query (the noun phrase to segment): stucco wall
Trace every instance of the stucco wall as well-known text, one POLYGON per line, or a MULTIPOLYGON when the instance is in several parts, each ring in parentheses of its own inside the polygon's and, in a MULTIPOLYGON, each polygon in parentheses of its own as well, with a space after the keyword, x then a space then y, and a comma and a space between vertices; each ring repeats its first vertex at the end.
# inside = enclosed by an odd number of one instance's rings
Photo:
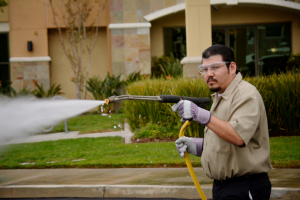
POLYGON ((10 35, 10 57, 31 57, 48 56, 47 33, 44 0, 25 0, 27 1, 19 0, 14 0, 9 2, 9 13, 10 35), (27 41, 32 41, 33 45, 33 51, 31 52, 27 51, 27 41))
MULTIPOLYGON (((64 92, 63 97, 70 99, 76 99, 76 92, 75 83, 71 81, 71 78, 74 77, 70 64, 62 49, 58 32, 56 29, 48 29, 49 53, 50 58, 51 56, 50 71, 50 83, 52 84, 56 83, 57 84, 61 84, 62 92, 64 92)), ((106 28, 99 28, 98 36, 95 47, 92 53, 91 60, 91 64, 90 68, 89 77, 100 75, 102 79, 105 77, 109 69, 108 62, 107 37, 106 28)), ((87 53, 85 53, 83 57, 83 63, 86 67, 87 63, 87 53)))
POLYGON ((8 22, 9 20, 9 10, 8 6, 7 6, 3 8, 3 12, 0 12, 0 22, 8 22))
MULTIPOLYGON (((218 26, 237 25, 274 23, 283 22, 292 22, 292 53, 300 53, 300 28, 298 27, 300 24, 300 14, 294 11, 283 9, 277 7, 263 6, 252 6, 238 5, 236 6, 223 6, 225 7, 218 6, 219 10, 217 11, 211 9, 211 16, 212 26, 218 26)), ((183 11, 178 13, 172 14, 158 19, 151 22, 152 26, 150 30, 151 50, 151 56, 161 56, 164 54, 163 33, 163 27, 181 27, 185 26, 185 12, 183 11)))

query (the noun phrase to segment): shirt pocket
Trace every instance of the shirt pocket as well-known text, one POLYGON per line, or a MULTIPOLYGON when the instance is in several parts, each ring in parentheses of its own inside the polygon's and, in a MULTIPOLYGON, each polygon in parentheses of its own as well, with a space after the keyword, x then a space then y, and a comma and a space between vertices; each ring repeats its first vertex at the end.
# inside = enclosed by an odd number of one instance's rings
POLYGON ((209 135, 210 140, 208 144, 211 148, 210 148, 212 152, 217 153, 226 153, 230 152, 230 143, 229 143, 222 139, 212 131, 209 129, 208 128, 207 135, 209 135))

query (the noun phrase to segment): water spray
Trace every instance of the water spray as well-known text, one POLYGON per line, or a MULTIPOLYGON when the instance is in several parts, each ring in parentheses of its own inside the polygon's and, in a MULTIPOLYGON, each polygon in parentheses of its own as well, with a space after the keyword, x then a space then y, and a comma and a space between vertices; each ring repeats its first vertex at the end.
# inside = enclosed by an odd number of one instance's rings
MULTIPOLYGON (((149 96, 129 95, 121 95, 119 96, 112 96, 107 98, 109 99, 105 99, 106 104, 117 102, 123 100, 141 100, 152 101, 156 101, 160 103, 177 103, 181 100, 187 100, 191 101, 197 105, 199 107, 204 108, 209 105, 211 104, 211 102, 210 98, 205 97, 199 98, 193 97, 189 97, 173 95, 169 95, 149 96)), ((198 192, 202 200, 207 200, 207 199, 202 189, 193 169, 187 150, 184 157, 190 174, 198 192)), ((179 138, 183 136, 186 129, 192 122, 192 119, 190 119, 185 122, 181 128, 179 135, 179 138)))

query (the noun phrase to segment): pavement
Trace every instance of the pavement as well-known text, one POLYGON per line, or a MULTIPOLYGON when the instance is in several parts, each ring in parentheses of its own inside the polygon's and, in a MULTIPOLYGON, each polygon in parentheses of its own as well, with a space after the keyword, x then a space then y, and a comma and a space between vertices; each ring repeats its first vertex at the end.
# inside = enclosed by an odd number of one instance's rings
MULTIPOLYGON (((60 197, 97 198, 143 198, 200 199, 200 197, 191 178, 187 168, 166 168, 123 168, 101 169, 30 169, 0 170, 0 198, 56 198, 60 197)), ((272 185, 271 200, 283 200, 300 199, 300 169, 272 169, 269 175, 272 185)), ((30 142, 37 142, 51 140, 66 139, 86 137, 96 137, 119 136, 124 137, 125 143, 130 143, 130 138, 132 135, 127 124, 124 131, 105 133, 98 133, 78 135, 78 132, 60 133, 33 136, 32 137, 9 141, 5 144, 10 144, 30 142)), ((193 168, 203 191, 207 199, 212 199, 212 180, 207 177, 201 168, 193 168)))
POLYGON ((2 142, 3 145, 11 144, 26 143, 38 142, 47 141, 51 141, 63 139, 67 139, 86 138, 107 137, 122 136, 124 139, 125 144, 131 143, 131 138, 134 134, 130 131, 129 126, 126 122, 124 125, 124 130, 120 131, 110 132, 95 133, 85 134, 79 134, 79 131, 72 131, 65 133, 66 132, 54 133, 40 134, 38 135, 28 136, 21 138, 15 138, 8 141, 2 142))

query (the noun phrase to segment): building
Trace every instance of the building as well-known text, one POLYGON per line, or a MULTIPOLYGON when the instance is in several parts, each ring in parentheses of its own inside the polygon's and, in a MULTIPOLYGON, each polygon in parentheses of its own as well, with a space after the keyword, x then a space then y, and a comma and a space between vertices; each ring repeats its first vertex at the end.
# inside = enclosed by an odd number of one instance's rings
MULTIPOLYGON (((201 64, 201 52, 212 44, 220 43, 228 46, 235 52, 237 65, 241 71, 253 75, 268 74, 273 71, 284 68, 289 56, 300 52, 300 1, 268 0, 119 0, 108 0, 99 24, 99 31, 95 48, 92 53, 92 57, 89 77, 100 75, 103 79, 108 72, 118 75, 120 74, 127 75, 132 72, 139 71, 143 74, 151 74, 151 57, 173 54, 179 58, 184 67, 184 76, 189 77, 198 77, 197 65, 201 64)), ((66 98, 76 98, 75 84, 71 81, 73 74, 69 63, 60 44, 60 37, 54 22, 49 0, 8 0, 9 6, 4 8, 4 12, 0 13, 0 38, 1 42, 0 79, 3 86, 8 81, 12 81, 12 86, 17 90, 25 87, 34 89, 37 83, 42 84, 47 90, 53 83, 60 84, 66 98)), ((97 17, 96 12, 91 12, 92 17, 97 17)), ((87 54, 85 53, 83 60, 87 61, 87 54)), ((51 0, 57 4, 60 0, 51 0)), ((99 0, 102 5, 106 0, 99 0)), ((62 23, 60 28, 64 28, 62 23)))

